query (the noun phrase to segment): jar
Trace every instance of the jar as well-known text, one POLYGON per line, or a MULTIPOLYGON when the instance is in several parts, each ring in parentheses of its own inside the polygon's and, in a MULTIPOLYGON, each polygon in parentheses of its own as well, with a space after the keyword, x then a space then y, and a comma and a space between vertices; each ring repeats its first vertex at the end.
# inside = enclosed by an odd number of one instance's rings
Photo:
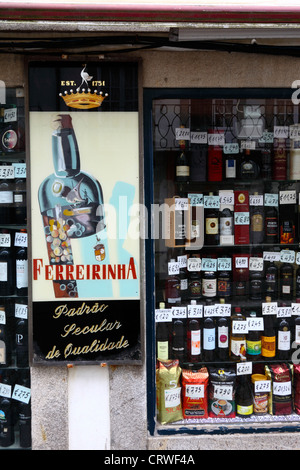
POLYGON ((265 375, 261 374, 253 374, 251 377, 251 381, 253 385, 253 410, 254 414, 259 415, 264 415, 268 413, 268 404, 269 392, 263 390, 262 392, 255 391, 255 382, 262 381, 267 381, 267 377, 265 375))

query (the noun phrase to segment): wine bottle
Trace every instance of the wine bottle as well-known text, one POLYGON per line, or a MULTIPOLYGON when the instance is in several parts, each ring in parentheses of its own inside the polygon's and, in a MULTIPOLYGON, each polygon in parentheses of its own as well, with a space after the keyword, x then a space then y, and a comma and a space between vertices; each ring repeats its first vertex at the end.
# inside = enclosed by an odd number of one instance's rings
POLYGON ((250 379, 248 375, 243 374, 238 377, 238 380, 236 394, 236 411, 238 416, 241 417, 246 418, 250 417, 253 413, 253 397, 250 379))
MULTIPOLYGON (((169 274, 166 280, 165 293, 167 303, 171 305, 177 305, 181 303, 180 290, 180 282, 179 275, 173 274, 169 274)), ((169 263, 175 263, 175 259, 171 259, 169 263)))
POLYGON ((250 180, 248 179, 254 180, 258 178, 259 176, 260 170, 258 165, 256 161, 251 156, 250 149, 245 149, 243 154, 243 158, 240 167, 240 178, 246 180, 250 180))
POLYGON ((229 321, 227 317, 221 317, 217 319, 217 353, 218 357, 221 361, 225 361, 228 360, 229 354, 229 321))
POLYGON ((180 319, 175 319, 172 326, 172 358, 174 359, 178 359, 180 363, 184 362, 186 349, 185 348, 185 329, 184 322, 180 319))
MULTIPOLYGON (((208 181, 222 181, 223 175, 223 154, 222 147, 218 145, 209 145, 208 148, 208 181)), ((210 130, 208 134, 218 134, 218 131, 214 130, 210 130)))
MULTIPOLYGON (((19 430, 20 448, 27 448, 31 447, 32 440, 31 437, 31 402, 30 400, 27 402, 18 401, 18 407, 17 411, 18 413, 18 424, 19 430)), ((29 380, 26 378, 22 378, 20 385, 24 387, 29 388, 29 380)))
POLYGON ((272 178, 272 144, 268 143, 266 143, 264 149, 263 147, 261 155, 262 163, 261 170, 262 178, 266 180, 271 180, 272 178))
POLYGON ((287 319, 286 318, 282 318, 279 324, 278 330, 277 345, 277 358, 280 360, 287 360, 291 359, 291 332, 289 323, 287 319))
POLYGON ((15 291, 14 272, 14 268, 12 248, 11 233, 7 230, 3 229, 0 234, 0 238, 2 245, 0 245, 0 296, 4 296, 13 295, 15 291))
POLYGON ((231 318, 231 322, 230 345, 230 359, 236 362, 240 360, 244 357, 246 357, 246 335, 242 327, 246 321, 244 316, 242 315, 240 307, 235 307, 235 311, 231 318))
POLYGON ((274 159, 272 172, 273 174, 273 180, 277 181, 286 180, 287 178, 287 162, 286 143, 285 139, 274 139, 274 159))
POLYGON ((232 295, 232 279, 231 272, 229 271, 224 271, 226 270, 218 272, 217 285, 217 294, 219 298, 223 298, 226 300, 230 299, 232 295))
POLYGON ((262 271, 255 271, 251 270, 250 272, 249 270, 249 296, 251 300, 262 300, 263 294, 263 275, 262 271))
POLYGON ((199 362, 201 358, 201 334, 200 323, 199 319, 195 318, 191 318, 188 320, 187 337, 187 357, 188 361, 193 362, 191 363, 199 362))
POLYGON ((202 275, 202 296, 205 298, 212 298, 216 297, 217 293, 217 279, 216 272, 212 271, 204 271, 202 275))
POLYGON ((189 159, 186 150, 186 141, 184 140, 180 140, 179 143, 180 150, 177 157, 176 162, 176 181, 179 182, 185 182, 189 181, 190 173, 190 168, 189 159))
POLYGON ((204 320, 203 329, 203 360, 206 362, 210 362, 214 361, 215 357, 216 337, 216 328, 214 320, 210 317, 206 317, 204 320))
POLYGON ((264 281, 265 289, 265 294, 270 297, 272 301, 275 301, 278 297, 278 269, 274 262, 266 262, 265 277, 265 283, 264 281))
POLYGON ((278 219, 278 212, 276 207, 272 206, 266 207, 265 208, 265 219, 264 223, 265 227, 265 243, 275 244, 278 243, 279 224, 278 219))
MULTIPOLYGON (((205 222, 204 243, 207 245, 218 245, 219 243, 219 211, 216 209, 212 207, 205 209, 204 213, 205 219, 204 224, 205 222)), ((212 191, 208 194, 213 197, 213 195, 212 191)))
POLYGON ((263 358, 270 359, 275 357, 276 355, 276 336, 274 327, 273 322, 274 324, 274 320, 271 315, 265 315, 264 318, 264 329, 263 334, 261 338, 262 344, 261 354, 263 358))
POLYGON ((250 322, 251 328, 248 333, 246 339, 246 355, 248 359, 252 361, 256 361, 260 359, 261 357, 261 332, 258 330, 254 328, 252 330, 252 326, 253 322, 255 324, 256 315, 256 311, 251 311, 250 314, 250 322))
POLYGON ((19 177, 15 179, 14 189, 13 194, 14 210, 15 224, 22 224, 26 223, 27 218, 26 197, 26 179, 24 174, 24 177, 19 177))
POLYGON ((279 240, 281 244, 291 244, 295 243, 295 239, 296 203, 296 190, 284 190, 279 192, 279 208, 280 236, 280 240, 279 240))
MULTIPOLYGON (((156 356, 158 360, 160 360, 165 361, 169 359, 169 331, 168 322, 157 322, 156 327, 156 356)), ((166 303, 162 302, 159 305, 160 310, 165 308, 165 304, 166 303)))
MULTIPOLYGON (((8 447, 12 445, 15 441, 14 429, 13 416, 12 402, 11 398, 5 396, 0 396, 0 417, 1 415, 0 424, 0 447, 8 447)), ((3 384, 8 385, 8 381, 5 377, 2 381, 3 384)))
MULTIPOLYGON (((264 214, 263 207, 264 206, 256 204, 258 205, 251 205, 250 208, 250 243, 255 244, 260 244, 263 242, 264 238, 264 214)), ((257 191, 256 193, 255 191, 254 196, 258 196, 257 191)), ((256 199, 258 202, 261 198, 257 197, 256 199)))
POLYGON ((16 342, 15 344, 16 348, 16 361, 17 367, 27 367, 29 362, 28 359, 28 321, 24 319, 19 319, 16 324, 15 336, 16 342))
POLYGON ((21 232, 23 232, 23 236, 18 237, 18 240, 20 240, 19 245, 15 247, 15 259, 16 265, 15 269, 16 275, 16 294, 19 296, 28 296, 28 270, 27 247, 27 237, 26 230, 22 229, 21 232))
POLYGON ((293 289, 293 268, 291 264, 289 263, 283 263, 280 268, 280 290, 279 294, 281 299, 289 300, 293 298, 294 294, 293 289))

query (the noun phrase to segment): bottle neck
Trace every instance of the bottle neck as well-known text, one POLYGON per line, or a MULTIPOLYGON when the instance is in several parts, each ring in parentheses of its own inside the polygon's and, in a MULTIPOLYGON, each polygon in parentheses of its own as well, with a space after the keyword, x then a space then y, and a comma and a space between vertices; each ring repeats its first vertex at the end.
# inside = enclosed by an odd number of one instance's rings
POLYGON ((53 132, 52 137, 53 163, 54 164, 55 174, 62 177, 71 176, 77 175, 80 171, 80 159, 78 146, 75 134, 73 128, 61 128, 53 132))

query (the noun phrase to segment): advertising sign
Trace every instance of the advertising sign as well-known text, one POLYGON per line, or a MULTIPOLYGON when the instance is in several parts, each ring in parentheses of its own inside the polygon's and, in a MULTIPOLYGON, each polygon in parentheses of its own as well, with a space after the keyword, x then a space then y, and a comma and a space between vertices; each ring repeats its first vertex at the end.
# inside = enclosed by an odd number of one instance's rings
POLYGON ((92 63, 32 62, 29 66, 30 173, 32 270, 32 298, 33 362, 46 364, 73 363, 139 363, 141 359, 140 334, 140 314, 139 213, 139 164, 137 63, 92 63))

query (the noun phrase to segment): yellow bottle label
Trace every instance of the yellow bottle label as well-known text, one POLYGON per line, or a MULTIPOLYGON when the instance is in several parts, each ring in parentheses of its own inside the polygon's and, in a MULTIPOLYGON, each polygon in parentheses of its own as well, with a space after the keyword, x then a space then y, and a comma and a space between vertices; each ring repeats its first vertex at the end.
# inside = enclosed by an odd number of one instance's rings
POLYGON ((237 405, 237 413, 241 415, 251 415, 253 412, 253 406, 252 404, 248 406, 237 405))
POLYGON ((262 356, 267 357, 274 357, 276 352, 276 340, 275 336, 271 337, 268 337, 262 336, 262 356))

